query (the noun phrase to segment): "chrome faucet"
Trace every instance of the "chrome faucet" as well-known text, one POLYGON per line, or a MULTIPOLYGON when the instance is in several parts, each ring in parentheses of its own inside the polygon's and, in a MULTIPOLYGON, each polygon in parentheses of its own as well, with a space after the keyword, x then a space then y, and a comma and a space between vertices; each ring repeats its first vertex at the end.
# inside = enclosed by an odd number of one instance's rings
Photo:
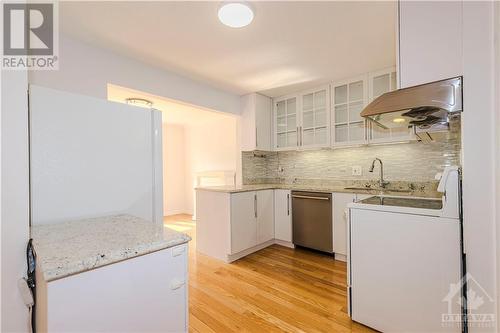
POLYGON ((379 183, 380 187, 385 188, 386 185, 390 183, 388 181, 384 181, 383 176, 383 163, 381 159, 377 158, 375 158, 372 163, 370 169, 369 167, 369 172, 373 172, 375 166, 375 162, 378 161, 379 161, 380 165, 380 178, 379 183))

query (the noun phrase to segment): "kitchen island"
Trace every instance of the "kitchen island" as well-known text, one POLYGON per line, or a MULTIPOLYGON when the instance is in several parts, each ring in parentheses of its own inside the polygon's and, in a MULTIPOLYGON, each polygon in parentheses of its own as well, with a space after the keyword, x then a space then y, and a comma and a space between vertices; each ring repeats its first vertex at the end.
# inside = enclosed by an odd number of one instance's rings
POLYGON ((37 286, 36 291, 36 325, 39 332, 98 331, 142 331, 171 331, 182 332, 187 330, 187 243, 191 238, 186 235, 131 215, 113 215, 45 225, 32 226, 32 235, 37 262, 36 273, 37 286))

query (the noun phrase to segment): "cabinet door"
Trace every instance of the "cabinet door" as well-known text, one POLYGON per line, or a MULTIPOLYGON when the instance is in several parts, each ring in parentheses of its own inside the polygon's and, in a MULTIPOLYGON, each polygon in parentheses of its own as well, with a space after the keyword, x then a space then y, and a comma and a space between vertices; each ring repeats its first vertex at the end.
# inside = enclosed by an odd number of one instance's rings
POLYGON ((241 115, 241 146, 243 151, 264 150, 268 151, 272 149, 271 141, 272 103, 270 98, 256 93, 241 96, 241 106, 242 110, 241 115))
POLYGON ((346 256, 347 254, 347 215, 346 211, 348 203, 355 201, 355 195, 348 193, 333 193, 333 217, 334 229, 333 233, 334 241, 334 253, 346 256))
MULTIPOLYGON (((391 142, 412 139, 412 129, 408 127, 408 122, 401 118, 402 122, 399 126, 388 129, 382 127, 375 122, 368 120, 369 124, 368 131, 368 139, 370 143, 376 143, 391 142)), ((393 67, 370 73, 368 81, 369 89, 369 102, 372 102, 373 100, 386 93, 397 89, 397 84, 396 69, 393 67)))
POLYGON ((275 146, 276 150, 296 149, 299 143, 298 138, 298 117, 297 96, 290 96, 277 99, 274 102, 275 146))
POLYGON ((257 239, 259 244, 265 242, 274 238, 274 190, 262 190, 256 192, 257 221, 257 232, 258 234, 257 239))
POLYGON ((366 142, 366 122, 360 115, 361 111, 367 104, 367 99, 368 95, 367 88, 367 80, 366 75, 346 81, 332 84, 332 109, 331 113, 332 123, 332 146, 340 146, 361 144, 366 142))
POLYGON ((257 197, 255 192, 243 192, 239 193, 235 193, 231 194, 231 254, 237 253, 241 251, 257 245, 257 225, 256 221, 257 211, 257 197))
POLYGON ((326 86, 305 92, 301 94, 301 101, 300 105, 301 109, 301 121, 299 125, 300 133, 299 144, 303 147, 327 147, 330 143, 330 110, 329 87, 326 86))
POLYGON ((255 133, 256 141, 255 139, 256 149, 269 151, 271 148, 271 108, 272 104, 271 99, 265 96, 259 94, 255 94, 255 133))
POLYGON ((274 201, 275 205, 274 209, 275 239, 276 239, 288 242, 292 242, 292 223, 291 200, 291 190, 274 190, 274 201))
POLYGON ((399 1, 399 48, 399 68, 401 88, 417 85, 448 78, 463 75, 463 58, 462 31, 463 1, 399 1))

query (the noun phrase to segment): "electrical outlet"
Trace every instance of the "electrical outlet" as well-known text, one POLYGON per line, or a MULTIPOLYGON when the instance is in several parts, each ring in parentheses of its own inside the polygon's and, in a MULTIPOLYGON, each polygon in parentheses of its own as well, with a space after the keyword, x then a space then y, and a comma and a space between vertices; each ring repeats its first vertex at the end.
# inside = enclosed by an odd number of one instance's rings
POLYGON ((360 166, 352 166, 352 175, 355 176, 361 176, 362 174, 362 167, 360 166))

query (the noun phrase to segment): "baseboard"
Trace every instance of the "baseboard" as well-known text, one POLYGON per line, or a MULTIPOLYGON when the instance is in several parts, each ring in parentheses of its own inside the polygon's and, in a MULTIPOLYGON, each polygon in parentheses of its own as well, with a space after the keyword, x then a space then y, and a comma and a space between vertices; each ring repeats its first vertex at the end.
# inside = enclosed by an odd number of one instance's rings
POLYGON ((274 244, 275 239, 273 239, 266 242, 253 247, 234 254, 229 255, 225 256, 227 257, 225 261, 228 263, 230 263, 241 258, 258 251, 269 246, 274 244))
POLYGON ((347 262, 347 256, 342 254, 336 253, 335 252, 334 259, 340 261, 347 262))
POLYGON ((274 242, 275 244, 290 248, 295 248, 295 245, 291 242, 281 240, 277 239, 275 239, 274 242))

